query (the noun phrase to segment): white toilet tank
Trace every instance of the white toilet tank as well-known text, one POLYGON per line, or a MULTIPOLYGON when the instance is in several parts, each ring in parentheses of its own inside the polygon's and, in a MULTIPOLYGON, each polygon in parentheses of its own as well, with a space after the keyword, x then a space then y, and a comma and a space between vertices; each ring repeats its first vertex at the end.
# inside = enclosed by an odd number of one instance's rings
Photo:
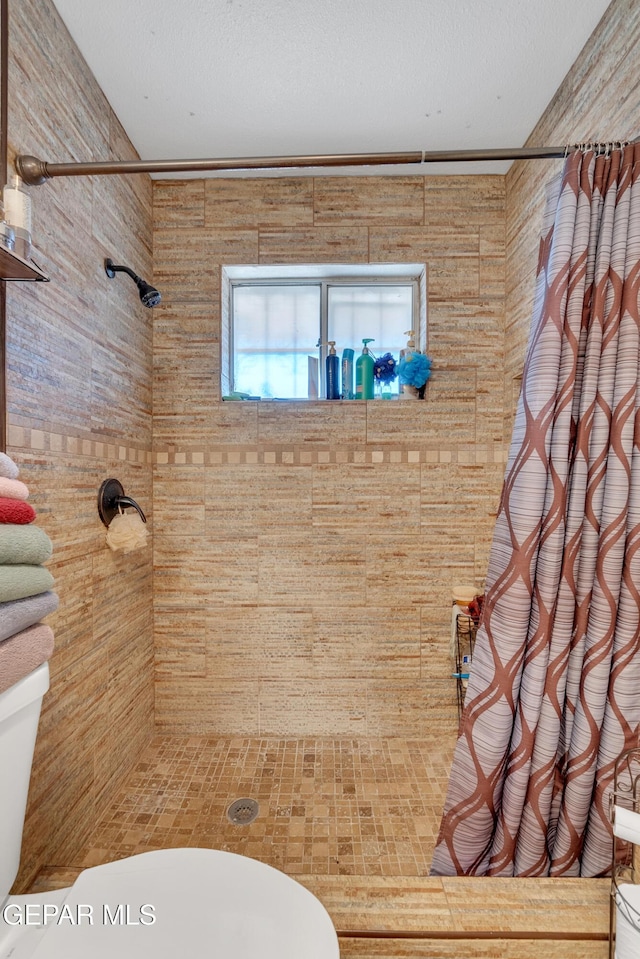
POLYGON ((49 665, 45 663, 0 695, 0 776, 2 783, 0 794, 0 881, 0 903, 4 902, 15 880, 19 866, 22 836, 34 749, 42 699, 49 686, 49 665))

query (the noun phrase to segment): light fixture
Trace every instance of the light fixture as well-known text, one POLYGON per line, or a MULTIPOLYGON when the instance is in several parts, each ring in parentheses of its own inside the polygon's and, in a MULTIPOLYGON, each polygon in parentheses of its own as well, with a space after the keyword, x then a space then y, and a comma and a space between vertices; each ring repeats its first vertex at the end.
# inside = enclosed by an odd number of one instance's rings
POLYGON ((138 287, 141 301, 146 307, 151 308, 157 306, 161 301, 161 295, 159 291, 134 273, 132 269, 122 265, 115 265, 111 259, 107 258, 105 261, 105 272, 109 278, 114 278, 116 272, 125 272, 132 278, 138 287))

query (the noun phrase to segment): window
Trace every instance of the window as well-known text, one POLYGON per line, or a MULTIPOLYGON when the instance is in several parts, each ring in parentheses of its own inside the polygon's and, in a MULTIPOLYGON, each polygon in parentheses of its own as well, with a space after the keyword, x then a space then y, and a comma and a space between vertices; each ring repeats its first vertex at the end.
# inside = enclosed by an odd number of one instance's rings
MULTIPOLYGON (((354 363, 361 351, 363 337, 372 338, 370 348, 375 357, 391 351, 396 360, 407 339, 406 330, 415 330, 417 343, 425 340, 424 296, 420 295, 425 266, 414 264, 392 266, 385 264, 365 267, 343 266, 313 267, 226 267, 223 288, 223 356, 222 393, 237 392, 266 399, 302 399, 324 397, 324 371, 329 341, 334 341, 339 357, 346 347, 354 350, 354 363)), ((392 388, 397 393, 396 380, 392 388)))
POLYGON ((233 390, 267 398, 306 398, 308 394, 309 370, 309 357, 318 355, 317 347, 320 331, 319 325, 321 290, 318 285, 268 285, 234 285, 232 296, 233 390))

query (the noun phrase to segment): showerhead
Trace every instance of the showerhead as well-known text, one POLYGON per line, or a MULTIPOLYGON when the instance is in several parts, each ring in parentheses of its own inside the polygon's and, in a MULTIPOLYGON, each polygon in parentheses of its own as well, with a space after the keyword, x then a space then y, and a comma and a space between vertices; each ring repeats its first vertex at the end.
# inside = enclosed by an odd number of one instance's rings
POLYGON ((161 301, 161 296, 160 292, 137 275, 130 268, 120 265, 115 265, 111 259, 107 258, 105 261, 105 272, 109 278, 113 278, 116 272, 125 272, 133 279, 138 288, 141 301, 146 307, 151 308, 157 306, 161 301))
POLYGON ((151 308, 157 306, 161 301, 161 295, 158 290, 139 278, 135 281, 139 289, 140 297, 143 304, 147 307, 151 308))

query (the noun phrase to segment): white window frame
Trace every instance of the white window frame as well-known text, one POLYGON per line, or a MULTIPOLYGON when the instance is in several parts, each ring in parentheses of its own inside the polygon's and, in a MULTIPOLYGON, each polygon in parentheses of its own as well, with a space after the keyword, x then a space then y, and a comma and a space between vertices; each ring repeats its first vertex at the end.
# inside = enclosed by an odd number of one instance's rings
MULTIPOLYGON (((253 286, 296 286, 307 285, 320 287, 319 371, 320 387, 319 401, 325 395, 324 380, 328 333, 328 306, 329 288, 336 286, 412 286, 412 328, 415 333, 416 348, 427 352, 427 319, 426 264, 385 264, 358 265, 348 264, 255 266, 222 266, 222 287, 221 386, 222 396, 233 391, 233 297, 235 288, 253 286)), ((292 400, 305 403, 304 399, 292 400)))

